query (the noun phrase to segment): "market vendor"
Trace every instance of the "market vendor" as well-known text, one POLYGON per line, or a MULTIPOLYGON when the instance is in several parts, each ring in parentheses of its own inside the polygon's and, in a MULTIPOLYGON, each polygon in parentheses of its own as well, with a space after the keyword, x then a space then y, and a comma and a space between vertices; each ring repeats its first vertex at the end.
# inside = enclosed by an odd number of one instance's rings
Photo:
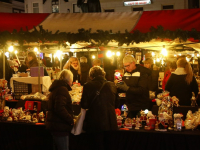
POLYGON ((73 82, 77 82, 78 80, 78 83, 81 83, 80 78, 81 74, 81 70, 80 65, 78 58, 74 57, 70 57, 70 58, 64 66, 63 69, 66 69, 70 70, 73 74, 73 82))
POLYGON ((146 68, 142 67, 144 66, 136 65, 136 61, 132 55, 128 55, 124 57, 123 62, 126 71, 123 78, 123 84, 117 83, 117 87, 122 90, 126 92, 126 103, 128 107, 128 115, 127 117, 131 118, 136 117, 140 110, 148 109, 150 104, 149 98, 148 81, 148 76, 150 75, 146 68))

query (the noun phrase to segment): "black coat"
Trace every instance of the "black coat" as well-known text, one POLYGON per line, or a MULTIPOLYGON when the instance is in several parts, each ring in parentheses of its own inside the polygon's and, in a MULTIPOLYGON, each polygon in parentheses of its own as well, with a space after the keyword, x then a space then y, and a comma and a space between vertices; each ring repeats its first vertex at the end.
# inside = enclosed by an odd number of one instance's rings
POLYGON ((73 122, 73 118, 72 101, 68 91, 71 90, 70 86, 63 80, 55 80, 52 84, 49 90, 51 92, 50 95, 48 103, 48 111, 46 124, 46 128, 52 131, 57 132, 67 132, 71 131, 73 122))
POLYGON ((80 75, 78 74, 78 70, 75 70, 71 65, 70 67, 70 71, 72 72, 73 76, 73 82, 76 82, 77 79, 79 84, 80 83, 81 83, 80 79, 80 75))
POLYGON ((117 90, 113 82, 107 82, 102 89, 99 96, 93 101, 95 102, 90 105, 92 101, 96 94, 96 91, 99 90, 103 83, 107 81, 102 77, 98 77, 96 78, 95 78, 91 81, 86 83, 83 88, 83 93, 81 101, 81 107, 84 109, 88 109, 88 110, 85 117, 84 124, 84 130, 87 132, 96 132, 110 130, 115 130, 119 127, 117 127, 117 123, 115 111, 115 104, 116 100, 117 90))
POLYGON ((138 65, 136 65, 136 69, 131 72, 132 73, 125 72, 123 79, 123 80, 129 87, 128 91, 126 93, 126 97, 128 109, 130 111, 138 111, 146 109, 148 109, 150 104, 149 97, 148 80, 149 73, 150 73, 148 69, 142 66, 138 65))
POLYGON ((87 82, 89 77, 88 78, 89 74, 89 70, 90 68, 88 64, 86 63, 80 63, 81 67, 81 80, 80 78, 81 82, 81 85, 85 85, 83 84, 87 82))
POLYGON ((150 70, 150 74, 148 78, 148 85, 149 91, 158 91, 158 85, 159 71, 155 70, 150 70))
POLYGON ((175 73, 172 73, 169 79, 166 84, 165 89, 166 90, 170 92, 170 96, 175 96, 179 99, 179 103, 180 105, 191 106, 192 91, 193 92, 194 92, 196 97, 198 94, 198 85, 194 76, 192 82, 188 85, 186 81, 185 82, 186 75, 179 75, 175 74, 176 72, 175 70, 175 73))

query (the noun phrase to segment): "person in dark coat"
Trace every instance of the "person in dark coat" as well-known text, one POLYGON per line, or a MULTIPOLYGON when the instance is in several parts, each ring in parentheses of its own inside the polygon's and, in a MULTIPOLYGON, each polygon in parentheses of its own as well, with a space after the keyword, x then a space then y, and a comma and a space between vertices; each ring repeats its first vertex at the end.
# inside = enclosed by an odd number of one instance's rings
POLYGON ((4 78, 3 77, 3 67, 4 69, 3 62, 3 55, 5 58, 5 80, 9 81, 8 82, 8 86, 10 81, 10 80, 12 76, 14 73, 14 71, 10 66, 7 60, 7 57, 5 55, 1 54, 0 57, 0 79, 4 78))
POLYGON ((49 57, 47 57, 46 60, 46 67, 52 67, 53 66, 51 62, 51 58, 49 57))
POLYGON ((122 91, 126 92, 126 103, 128 107, 128 116, 126 117, 132 118, 136 117, 137 114, 142 110, 148 109, 150 105, 149 97, 148 82, 148 76, 150 75, 146 68, 140 65, 136 65, 136 61, 134 57, 132 55, 128 55, 124 57, 123 62, 126 71, 123 77, 122 76, 123 83, 121 84, 117 83, 117 88, 121 89, 122 91))
POLYGON ((26 56, 25 61, 26 62, 22 63, 23 64, 19 67, 18 71, 21 72, 27 72, 27 71, 29 64, 28 58, 26 56))
POLYGON ((112 81, 113 82, 114 81, 114 77, 116 66, 114 64, 114 60, 112 59, 104 59, 104 69, 106 73, 105 79, 106 77, 107 81, 112 81))
POLYGON ((28 55, 29 67, 28 65, 29 68, 34 67, 38 67, 38 61, 36 56, 34 52, 29 52, 28 55))
POLYGON ((154 70, 152 66, 153 64, 153 60, 151 58, 147 58, 144 62, 144 67, 148 69, 147 71, 150 73, 147 73, 151 75, 148 76, 148 85, 149 91, 153 91, 157 92, 158 90, 158 84, 159 72, 158 70, 154 70))
POLYGON ((115 111, 115 104, 117 97, 117 90, 114 83, 112 82, 107 82, 105 79, 105 74, 104 70, 100 67, 99 66, 95 66, 90 69, 89 76, 92 80, 86 83, 83 88, 83 92, 81 102, 81 108, 85 109, 89 109, 87 110, 84 122, 84 127, 83 129, 87 132, 91 134, 91 145, 93 142, 94 146, 93 149, 98 149, 103 150, 105 146, 101 144, 104 140, 102 131, 114 130, 118 129, 115 111), (95 98, 93 103, 92 101, 94 97, 95 97, 96 93, 101 87, 104 83, 105 83, 100 93, 96 99, 95 98))
POLYGON ((58 58, 55 58, 55 62, 53 64, 53 70, 55 71, 56 68, 60 68, 60 62, 58 58))
POLYGON ((176 62, 171 62, 169 67, 170 69, 165 73, 162 83, 162 89, 165 90, 165 86, 167 82, 171 75, 171 73, 175 71, 177 67, 176 62))
POLYGON ((73 118, 72 101, 69 92, 71 89, 73 75, 70 70, 63 70, 60 74, 59 79, 54 81, 50 87, 49 90, 51 92, 49 97, 48 106, 48 111, 47 115, 46 128, 51 131, 54 141, 57 147, 57 149, 62 150, 67 150, 68 148, 67 137, 69 134, 73 126, 74 122, 73 118))
POLYGON ((83 85, 88 81, 89 75, 89 70, 90 68, 88 64, 87 63, 87 58, 85 57, 81 57, 80 60, 81 72, 81 76, 80 81, 81 79, 81 85, 83 85))
POLYGON ((170 92, 170 96, 176 96, 179 100, 179 104, 182 105, 187 106, 191 106, 192 91, 193 92, 197 98, 199 90, 197 82, 194 76, 193 77, 193 72, 191 66, 187 61, 185 58, 182 58, 177 61, 177 68, 174 73, 172 73, 164 89, 170 92))
POLYGON ((66 64, 64 65, 63 69, 67 69, 71 71, 73 74, 73 82, 77 82, 78 80, 78 83, 81 83, 80 78, 81 74, 81 70, 80 65, 78 58, 74 57, 70 57, 70 58, 66 64))

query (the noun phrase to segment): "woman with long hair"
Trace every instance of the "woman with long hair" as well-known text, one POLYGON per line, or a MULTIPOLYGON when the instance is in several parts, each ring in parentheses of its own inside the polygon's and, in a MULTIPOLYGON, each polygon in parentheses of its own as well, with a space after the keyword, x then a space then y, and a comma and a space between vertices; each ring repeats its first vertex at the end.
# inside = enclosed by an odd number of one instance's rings
POLYGON ((29 52, 28 55, 28 59, 29 65, 28 66, 29 68, 34 67, 38 67, 38 63, 37 58, 34 52, 29 52))
POLYGON ((70 58, 64 66, 63 69, 67 69, 71 71, 73 74, 73 82, 79 81, 78 82, 78 83, 82 82, 80 81, 81 71, 80 64, 78 58, 74 57, 70 57, 70 58))
POLYGON ((197 82, 194 76, 193 77, 193 72, 191 66, 187 61, 185 58, 180 58, 177 62, 177 69, 171 75, 169 79, 166 84, 165 89, 166 90, 170 92, 170 96, 176 96, 179 100, 179 104, 182 105, 190 106, 191 104, 192 92, 194 92, 196 97, 197 97, 199 91, 197 82))

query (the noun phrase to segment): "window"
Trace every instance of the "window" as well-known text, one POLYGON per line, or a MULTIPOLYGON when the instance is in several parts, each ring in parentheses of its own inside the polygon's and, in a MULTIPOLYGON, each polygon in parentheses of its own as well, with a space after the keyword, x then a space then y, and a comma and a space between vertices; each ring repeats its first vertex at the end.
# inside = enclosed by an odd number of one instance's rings
POLYGON ((52 13, 59 13, 59 0, 52 0, 52 13))
POLYGON ((174 9, 174 6, 172 5, 166 5, 162 6, 163 8, 163 10, 167 10, 174 9))
POLYGON ((103 11, 105 12, 114 12, 114 9, 107 9, 105 10, 103 11))
POLYGON ((133 11, 143 11, 143 7, 136 7, 138 8, 133 8, 133 11))
POLYGON ((77 4, 73 4, 73 13, 80 13, 80 9, 81 8, 77 7, 77 4))
POLYGON ((39 3, 33 3, 33 13, 39 13, 39 3))

